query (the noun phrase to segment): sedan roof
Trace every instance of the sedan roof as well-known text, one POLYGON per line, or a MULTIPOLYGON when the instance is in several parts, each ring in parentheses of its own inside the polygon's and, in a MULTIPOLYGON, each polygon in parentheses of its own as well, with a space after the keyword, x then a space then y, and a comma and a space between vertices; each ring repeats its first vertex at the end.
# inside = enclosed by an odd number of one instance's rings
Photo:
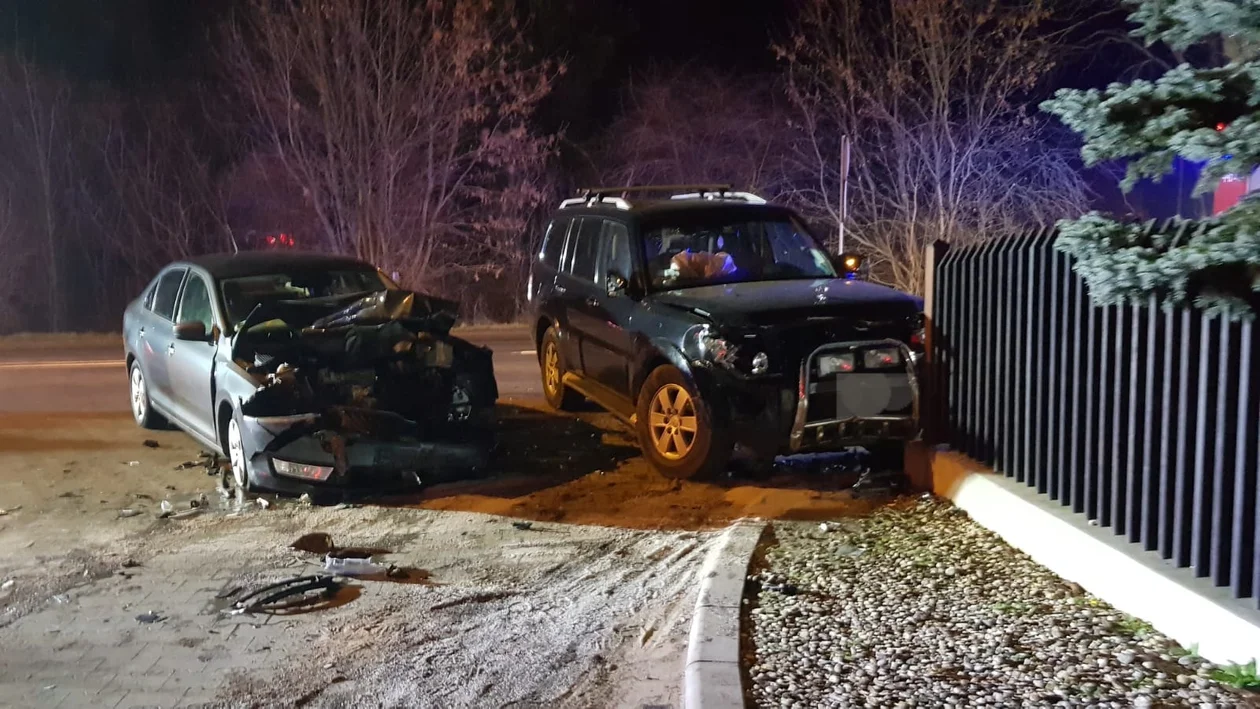
POLYGON ((191 265, 203 269, 216 279, 241 277, 293 270, 307 271, 316 270, 377 270, 371 264, 354 258, 309 252, 273 251, 246 251, 233 254, 227 253, 205 255, 183 260, 178 264, 191 265))

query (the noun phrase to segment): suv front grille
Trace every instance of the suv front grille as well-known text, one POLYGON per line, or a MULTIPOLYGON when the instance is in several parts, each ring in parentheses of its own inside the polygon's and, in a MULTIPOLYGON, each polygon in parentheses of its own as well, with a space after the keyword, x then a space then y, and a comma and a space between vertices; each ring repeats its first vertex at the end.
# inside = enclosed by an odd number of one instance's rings
POLYGON ((887 344, 870 344, 858 346, 836 343, 822 347, 811 356, 806 369, 807 424, 878 417, 912 416, 914 412, 915 385, 908 368, 912 366, 903 350, 901 362, 895 366, 868 369, 863 366, 862 353, 867 350, 887 347, 887 344), (821 373, 819 365, 820 356, 851 352, 855 359, 853 371, 821 373))

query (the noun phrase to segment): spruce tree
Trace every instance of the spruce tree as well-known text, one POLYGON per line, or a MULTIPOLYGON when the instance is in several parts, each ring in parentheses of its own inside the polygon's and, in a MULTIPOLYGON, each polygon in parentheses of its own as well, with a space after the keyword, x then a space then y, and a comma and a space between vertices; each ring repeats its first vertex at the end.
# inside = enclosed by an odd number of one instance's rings
MULTIPOLYGON (((1229 61, 1214 67, 1177 66, 1157 79, 1110 85, 1104 90, 1062 90, 1041 106, 1083 136, 1082 157, 1088 166, 1119 159, 1128 163, 1122 186, 1127 192, 1143 178, 1159 179, 1170 172, 1177 157, 1205 165, 1195 193, 1208 193, 1227 175, 1245 179, 1260 166, 1260 0, 1125 0, 1132 8, 1133 33, 1150 45, 1160 41, 1177 51, 1205 45, 1221 49, 1229 61)), ((1072 255, 1095 303, 1145 305, 1153 294, 1168 308, 1192 302, 1212 315, 1227 312, 1232 319, 1251 319, 1260 308, 1260 196, 1257 192, 1219 215, 1154 235, 1144 224, 1118 221, 1096 212, 1061 222, 1057 248, 1072 255)))

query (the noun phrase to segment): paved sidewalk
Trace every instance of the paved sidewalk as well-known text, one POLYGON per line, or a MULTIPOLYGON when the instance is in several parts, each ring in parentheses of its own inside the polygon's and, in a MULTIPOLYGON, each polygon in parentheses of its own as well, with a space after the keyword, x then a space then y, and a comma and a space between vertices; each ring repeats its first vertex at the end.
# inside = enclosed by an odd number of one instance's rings
POLYGON ((192 707, 212 700, 234 671, 259 671, 282 661, 285 647, 299 641, 303 626, 317 623, 316 617, 228 616, 217 612, 215 596, 248 570, 228 555, 204 557, 197 573, 178 555, 161 556, 142 567, 125 570, 129 578, 116 575, 60 596, 42 610, 25 617, 0 634, 0 707, 192 707), (141 623, 136 616, 153 612, 163 618, 156 623, 141 623))

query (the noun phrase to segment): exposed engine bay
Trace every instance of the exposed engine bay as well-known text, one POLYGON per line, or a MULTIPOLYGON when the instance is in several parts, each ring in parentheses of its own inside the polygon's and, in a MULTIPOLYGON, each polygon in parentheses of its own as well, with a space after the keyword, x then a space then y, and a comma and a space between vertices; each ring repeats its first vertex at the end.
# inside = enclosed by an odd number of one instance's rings
MULTIPOLYGON (((232 359, 259 384, 255 394, 239 404, 242 415, 256 419, 275 436, 266 449, 273 453, 288 446, 309 447, 311 439, 334 460, 333 471, 342 476, 357 464, 348 450, 358 441, 413 443, 436 438, 457 438, 491 412, 498 396, 491 351, 449 334, 457 318, 456 303, 408 291, 386 290, 347 303, 345 298, 264 302, 258 305, 237 329, 232 348, 232 359)), ((367 466, 379 466, 383 454, 377 449, 367 466)))

